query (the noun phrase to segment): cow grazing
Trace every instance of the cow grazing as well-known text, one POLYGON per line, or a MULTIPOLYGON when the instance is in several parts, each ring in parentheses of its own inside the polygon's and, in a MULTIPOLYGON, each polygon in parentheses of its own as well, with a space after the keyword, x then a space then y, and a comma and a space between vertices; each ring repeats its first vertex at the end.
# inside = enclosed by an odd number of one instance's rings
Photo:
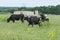
POLYGON ((35 16, 30 16, 32 17, 28 17, 26 18, 29 24, 28 23, 28 27, 30 25, 32 25, 33 28, 33 25, 37 25, 38 24, 40 28, 40 18, 39 18, 35 16))
POLYGON ((7 22, 13 21, 14 23, 15 21, 16 20, 22 20, 20 21, 24 22, 24 15, 22 14, 17 15, 19 14, 14 14, 10 16, 7 20, 7 22))
POLYGON ((41 20, 42 22, 47 21, 49 21, 49 18, 47 18, 47 14, 42 13, 40 16, 41 16, 41 20))

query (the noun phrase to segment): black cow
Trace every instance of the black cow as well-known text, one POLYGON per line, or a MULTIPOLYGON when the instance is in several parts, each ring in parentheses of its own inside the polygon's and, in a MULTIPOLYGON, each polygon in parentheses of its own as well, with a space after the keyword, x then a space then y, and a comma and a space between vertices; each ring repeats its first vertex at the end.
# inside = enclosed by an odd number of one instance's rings
POLYGON ((13 21, 14 23, 15 21, 16 20, 22 20, 20 21, 24 22, 24 15, 22 14, 17 15, 19 14, 14 14, 10 16, 7 20, 7 22, 13 21))
POLYGON ((40 28, 40 18, 39 18, 35 16, 30 16, 32 17, 26 17, 27 20, 29 24, 28 23, 28 27, 30 25, 32 25, 32 28, 34 24, 37 25, 38 24, 40 28))

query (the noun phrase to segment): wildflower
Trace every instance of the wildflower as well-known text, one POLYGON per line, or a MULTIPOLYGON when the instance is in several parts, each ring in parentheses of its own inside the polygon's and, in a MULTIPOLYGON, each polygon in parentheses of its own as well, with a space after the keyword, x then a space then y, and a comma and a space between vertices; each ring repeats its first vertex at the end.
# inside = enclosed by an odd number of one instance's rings
POLYGON ((48 36, 53 37, 56 35, 56 32, 54 31, 51 32, 50 33, 49 31, 48 36))

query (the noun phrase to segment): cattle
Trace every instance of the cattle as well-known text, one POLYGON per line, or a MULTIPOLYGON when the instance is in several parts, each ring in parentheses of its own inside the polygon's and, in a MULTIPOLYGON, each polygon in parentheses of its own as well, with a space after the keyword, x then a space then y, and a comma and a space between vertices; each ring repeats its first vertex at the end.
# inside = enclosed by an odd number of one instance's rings
POLYGON ((39 16, 41 16, 41 20, 42 22, 47 21, 49 21, 49 18, 47 18, 47 14, 43 13, 39 16))
POLYGON ((26 19, 28 22, 28 26, 31 25, 32 25, 33 28, 33 25, 37 25, 38 24, 40 28, 40 22, 41 24, 40 18, 35 16, 30 16, 32 17, 26 17, 26 19))
POLYGON ((12 14, 7 20, 7 22, 13 21, 14 24, 15 20, 22 20, 20 21, 24 22, 24 15, 22 14, 17 15, 19 14, 12 14))

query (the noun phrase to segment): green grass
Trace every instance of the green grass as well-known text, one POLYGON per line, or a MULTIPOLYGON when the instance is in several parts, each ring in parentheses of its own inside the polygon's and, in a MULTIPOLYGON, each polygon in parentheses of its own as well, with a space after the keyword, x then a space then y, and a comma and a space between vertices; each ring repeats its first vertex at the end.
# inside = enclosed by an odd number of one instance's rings
POLYGON ((10 15, 11 14, 0 14, 0 40, 60 40, 60 15, 48 15, 48 16, 50 20, 51 21, 42 23, 42 26, 40 26, 40 29, 38 25, 34 25, 34 27, 30 26, 28 27, 27 23, 28 24, 26 21, 23 23, 20 21, 16 21, 14 24, 13 22, 7 23, 6 20, 10 15))

